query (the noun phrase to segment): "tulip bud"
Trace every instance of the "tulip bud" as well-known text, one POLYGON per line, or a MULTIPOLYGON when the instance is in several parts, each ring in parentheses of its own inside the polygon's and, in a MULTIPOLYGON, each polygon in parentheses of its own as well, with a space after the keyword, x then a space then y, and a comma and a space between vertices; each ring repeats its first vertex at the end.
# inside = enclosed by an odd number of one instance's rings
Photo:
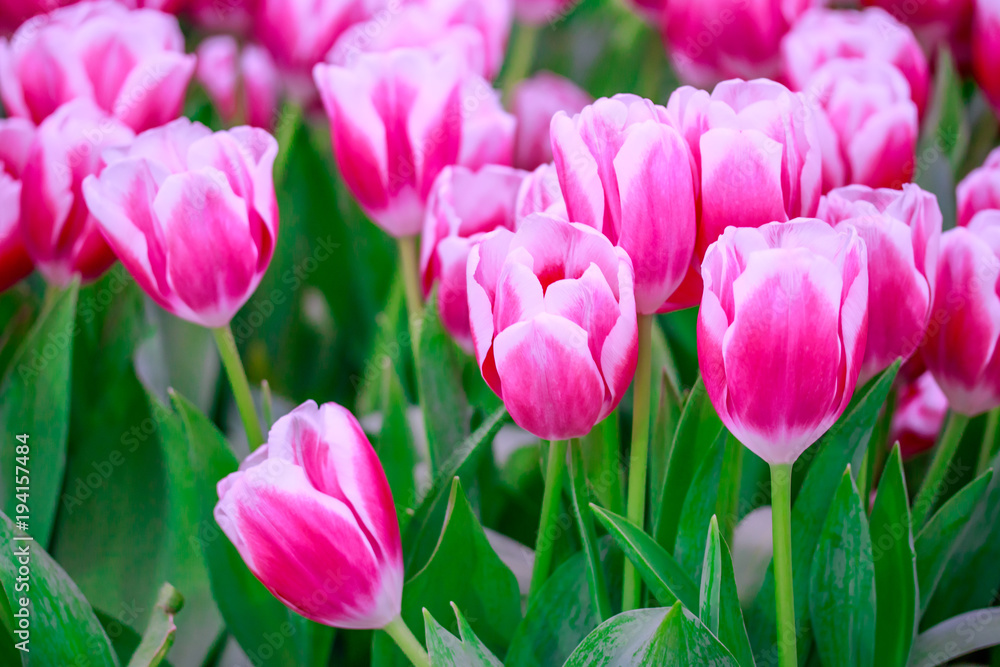
POLYGON ((420 268, 424 295, 428 297, 434 284, 439 282, 438 305, 441 319, 446 329, 466 351, 472 352, 466 280, 466 265, 470 250, 490 232, 498 228, 515 229, 515 206, 519 188, 527 173, 507 167, 492 165, 475 172, 460 166, 446 167, 437 179, 430 195, 421 244, 420 268))
POLYGON ((654 314, 680 285, 690 266, 695 245, 696 215, 692 157, 683 137, 666 119, 666 109, 632 94, 600 99, 572 118, 560 111, 552 120, 551 133, 555 163, 570 219, 595 228, 628 253, 635 270, 635 297, 639 314, 654 314))
POLYGON ((931 312, 942 224, 942 215, 935 196, 912 184, 906 184, 902 191, 891 189, 874 189, 856 185, 833 190, 821 200, 817 216, 842 231, 854 227, 865 243, 868 255, 869 312, 867 345, 859 381, 863 384, 900 358, 907 360, 921 344, 931 312))
POLYGON ((482 78, 470 72, 451 56, 436 57, 426 51, 399 49, 387 52, 361 55, 353 67, 320 64, 314 69, 314 77, 330 121, 334 156, 346 183, 366 214, 391 236, 404 237, 419 233, 423 224, 426 202, 432 184, 445 165, 460 164, 473 168, 505 158, 509 165, 514 120, 500 109, 496 93, 482 78))
POLYGON ((514 165, 520 168, 532 170, 553 160, 550 136, 550 126, 552 118, 559 110, 571 115, 576 114, 593 101, 591 97, 570 80, 549 72, 541 72, 518 83, 514 90, 512 98, 512 110, 517 119, 514 154, 514 165))
POLYGON ((975 17, 972 23, 972 62, 975 79, 997 115, 1000 115, 1000 70, 996 65, 1000 57, 1000 4, 994 0, 975 0, 975 17))
POLYGON ((1000 209, 1000 148, 993 150, 987 157, 982 166, 972 170, 958 185, 956 189, 957 203, 957 225, 966 226, 979 211, 994 209, 1000 209))
POLYGON ((930 372, 925 372, 912 382, 902 387, 899 392, 890 430, 889 445, 899 442, 903 458, 907 459, 929 450, 933 447, 944 424, 948 407, 947 399, 930 372))
POLYGON ((972 416, 1000 406, 1000 360, 997 355, 997 343, 1000 336, 1000 296, 997 289, 1000 276, 1000 210, 987 210, 976 214, 967 226, 951 229, 942 235, 932 315, 922 351, 927 366, 947 398, 953 411, 972 416))
POLYGON ((35 130, 29 121, 18 118, 0 119, 0 292, 4 291, 31 273, 33 265, 25 247, 20 223, 21 179, 35 130))
POLYGON ((181 110, 187 85, 195 68, 195 56, 184 54, 184 40, 176 19, 155 9, 130 10, 112 2, 85 2, 54 11, 39 21, 26 24, 15 33, 10 42, 0 39, 0 93, 10 115, 27 118, 38 124, 65 102, 81 97, 86 98, 136 131, 158 126, 177 117, 181 110))
POLYGON ((633 377, 637 361, 637 322, 633 291, 631 263, 626 253, 594 229, 545 214, 534 214, 523 221, 515 234, 503 228, 492 232, 470 251, 467 272, 471 331, 477 359, 485 381, 504 402, 515 423, 542 439, 566 439, 585 435, 617 406, 633 377))
POLYGON ((176 316, 206 327, 225 326, 257 287, 271 259, 278 232, 278 213, 272 181, 272 168, 278 144, 266 131, 243 126, 216 133, 183 117, 162 127, 140 134, 130 148, 110 157, 109 166, 97 177, 88 178, 82 186, 86 200, 106 238, 134 279, 155 302, 176 316))
POLYGON ((297 613, 318 623, 346 629, 381 629, 400 613, 404 573, 400 535, 390 488, 378 458, 357 420, 344 408, 331 402, 318 407, 311 399, 274 423, 266 443, 244 460, 239 469, 219 482, 215 518, 251 571, 272 594, 297 613))
POLYGON ((698 323, 698 358, 707 393, 726 428, 768 464, 791 464, 837 420, 850 401, 857 382, 866 340, 868 308, 867 259, 863 240, 850 226, 839 232, 819 220, 801 219, 783 223, 771 223, 755 229, 730 227, 707 251, 702 267, 704 287, 698 323))
POLYGON ((203 86, 225 122, 231 124, 242 112, 248 125, 270 129, 278 103, 279 75, 267 50, 252 44, 245 46, 240 54, 235 38, 228 35, 218 35, 207 38, 198 48, 198 64, 195 76, 203 86))

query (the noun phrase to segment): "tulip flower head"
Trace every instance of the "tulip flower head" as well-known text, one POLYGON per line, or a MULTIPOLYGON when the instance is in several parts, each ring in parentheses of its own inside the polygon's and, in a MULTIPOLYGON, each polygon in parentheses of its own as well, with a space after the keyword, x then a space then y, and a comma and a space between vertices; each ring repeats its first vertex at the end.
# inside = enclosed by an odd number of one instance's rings
POLYGON ((698 323, 698 359, 707 392, 722 421, 732 434, 768 464, 791 464, 835 422, 851 400, 861 367, 867 335, 868 303, 868 270, 864 241, 850 226, 839 232, 818 219, 799 219, 784 223, 771 223, 756 229, 729 227, 707 251, 702 268, 704 287, 698 323))
POLYGON ((557 112, 562 111, 574 116, 594 100, 570 80, 549 72, 541 72, 520 82, 514 89, 512 100, 512 110, 517 119, 514 154, 514 165, 520 168, 532 170, 553 160, 550 133, 551 120, 557 112))
POLYGON ((1000 209, 1000 149, 994 149, 988 156, 982 166, 972 170, 958 185, 956 189, 957 203, 957 224, 961 226, 967 226, 976 214, 981 211, 993 209, 1000 209))
POLYGON ((0 119, 0 292, 4 291, 31 273, 33 265, 25 247, 20 224, 21 215, 21 178, 35 130, 29 121, 19 118, 0 119))
POLYGON ((893 412, 889 444, 899 441, 902 457, 907 459, 932 449, 945 422, 948 408, 948 400, 930 373, 925 372, 913 381, 903 386, 899 392, 896 408, 893 412))
POLYGON ((547 213, 563 219, 569 219, 559 182, 557 170, 553 163, 548 163, 540 166, 526 176, 520 187, 517 197, 515 212, 515 219, 519 222, 533 213, 547 213))
POLYGON ((403 581, 403 565, 400 535, 391 492, 381 464, 357 420, 346 409, 332 402, 319 406, 311 399, 274 423, 266 444, 251 454, 234 473, 219 481, 215 519, 256 577, 275 596, 294 611, 318 623, 348 629, 382 629, 400 613, 403 581))
POLYGON ((994 0, 975 0, 975 17, 972 23, 972 64, 976 80, 984 94, 991 104, 996 114, 1000 116, 1000 70, 996 65, 1000 56, 1000 4, 994 0))
POLYGON ((215 35, 204 40, 198 48, 198 64, 195 76, 205 89, 223 120, 230 124, 241 112, 245 117, 246 124, 267 129, 272 127, 280 89, 279 74, 269 53, 260 46, 252 44, 246 45, 241 52, 234 37, 227 35, 215 35))
POLYGON ((637 362, 637 327, 631 263, 626 253, 593 228, 545 214, 536 214, 524 219, 515 233, 501 228, 488 235, 470 252, 467 274, 471 331, 477 360, 485 381, 504 402, 515 423, 542 439, 566 439, 585 435, 616 407, 631 381, 637 362))

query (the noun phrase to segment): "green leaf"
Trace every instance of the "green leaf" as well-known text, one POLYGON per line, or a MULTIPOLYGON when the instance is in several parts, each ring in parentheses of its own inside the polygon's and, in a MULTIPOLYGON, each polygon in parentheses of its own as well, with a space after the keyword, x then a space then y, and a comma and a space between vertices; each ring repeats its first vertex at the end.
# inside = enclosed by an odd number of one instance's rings
POLYGON ((699 617, 709 630, 714 634, 719 635, 719 620, 722 577, 722 569, 718 525, 717 518, 713 515, 711 519, 704 553, 701 580, 699 608, 699 617))
POLYGON ((875 570, 876 599, 885 603, 877 606, 875 629, 875 665, 905 665, 917 630, 918 617, 917 612, 918 603, 916 558, 908 496, 898 443, 893 449, 879 482, 870 520, 875 570))
POLYGON ((705 536, 712 518, 716 515, 721 475, 727 448, 727 431, 722 430, 711 445, 710 451, 705 454, 692 480, 681 514, 673 555, 684 571, 689 573, 694 580, 701 578, 702 559, 705 543, 705 536))
MULTIPOLYGON (((794 602, 796 610, 807 610, 810 585, 811 565, 823 525, 816 517, 825 517, 841 480, 842 472, 856 455, 864 450, 899 367, 899 361, 872 380, 860 394, 855 396, 845 412, 832 428, 801 456, 800 460, 808 458, 811 463, 792 507, 792 550, 794 602)), ((748 615, 748 631, 758 665, 765 667, 777 664, 773 562, 748 615)), ((812 642, 809 614, 797 614, 798 646, 805 646, 812 642)), ((873 530, 872 543, 876 544, 873 530)))
POLYGON ((174 622, 174 616, 183 606, 184 600, 180 593, 169 583, 165 583, 160 590, 151 619, 139 645, 128 664, 128 667, 158 667, 164 660, 174 642, 177 627, 174 622))
POLYGON ((874 653, 875 609, 875 572, 867 516, 848 467, 830 506, 812 564, 809 609, 818 651, 824 667, 871 667, 874 653))
POLYGON ((406 412, 408 406, 402 386, 394 370, 390 368, 385 371, 388 376, 389 391, 383 410, 384 419, 379 436, 376 450, 390 486, 401 530, 403 531, 411 516, 410 511, 416 504, 416 486, 413 472, 415 463, 414 444, 406 412))
POLYGON ((928 521, 916 538, 915 546, 917 558, 918 589, 920 596, 920 616, 926 611, 939 582, 954 550, 958 545, 958 539, 979 502, 983 498, 994 472, 990 469, 964 487, 947 501, 928 521))
POLYGON ((710 522, 702 572, 699 616, 708 629, 720 640, 733 655, 741 667, 754 667, 754 660, 741 609, 731 555, 726 541, 720 534, 717 519, 713 516, 710 522))
MULTIPOLYGON (((521 619, 520 594, 515 576, 494 551, 473 512, 456 477, 452 484, 443 528, 435 549, 426 565, 404 584, 402 618, 410 628, 421 628, 424 607, 436 618, 446 618, 451 615, 450 607, 453 602, 468 619, 476 634, 495 655, 503 655, 521 619)), ((383 632, 375 635, 372 664, 380 667, 409 664, 401 652, 383 632)))
POLYGON ((431 667, 502 667, 500 661, 482 644, 456 606, 452 605, 459 629, 461 639, 457 638, 436 622, 430 612, 424 608, 425 632, 431 667))
POLYGON ((93 667, 118 667, 118 662, 111 644, 91 606, 79 589, 60 567, 36 542, 22 533, 15 533, 14 525, 6 515, 0 513, 0 551, 5 555, 0 560, 0 580, 20 631, 20 615, 24 609, 28 615, 27 634, 15 637, 16 642, 28 641, 29 653, 22 654, 23 665, 79 665, 81 656, 93 667), (29 569, 27 580, 18 582, 19 568, 23 564, 29 569), (25 607, 19 603, 25 598, 29 604, 25 607), (21 563, 20 558, 26 558, 29 563, 21 563))
POLYGON ((587 566, 587 587, 590 593, 593 605, 597 611, 602 622, 611 616, 610 604, 597 546, 597 540, 592 517, 588 507, 589 499, 586 483, 586 474, 583 468, 583 464, 580 439, 574 439, 570 444, 569 484, 571 503, 587 566))
POLYGON ((656 541, 625 518, 591 504, 592 510, 618 545, 636 568, 656 599, 666 606, 678 600, 690 610, 699 610, 699 589, 670 554, 665 551, 656 541))
POLYGON ((992 607, 968 612, 949 619, 921 633, 914 642, 907 667, 933 667, 943 665, 956 658, 988 647, 1000 645, 1000 607, 992 607))
POLYGON ((44 549, 48 545, 54 528, 67 457, 67 438, 69 422, 71 365, 74 338, 77 328, 74 318, 79 287, 75 284, 60 293, 42 313, 13 357, 0 384, 0 431, 3 435, 0 444, 0 486, 1 508, 9 517, 27 516, 28 531, 44 549), (15 488, 19 486, 30 486, 30 514, 17 510, 20 503, 15 488), (27 435, 28 454, 22 459, 16 448, 22 445, 14 436, 27 435), (20 484, 16 479, 30 479, 30 484, 20 484))

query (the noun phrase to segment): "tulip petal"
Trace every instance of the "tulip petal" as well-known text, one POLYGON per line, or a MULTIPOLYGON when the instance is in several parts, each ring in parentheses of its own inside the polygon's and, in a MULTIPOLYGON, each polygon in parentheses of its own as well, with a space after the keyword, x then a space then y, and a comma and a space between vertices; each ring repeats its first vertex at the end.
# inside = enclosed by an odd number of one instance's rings
POLYGON ((196 61, 196 56, 168 51, 163 51, 150 57, 131 70, 119 92, 112 111, 114 115, 137 132, 160 126, 176 118, 180 113, 188 84, 194 72, 196 61))
POLYGON ((577 130, 573 121, 563 111, 553 117, 551 124, 552 147, 555 166, 563 196, 566 200, 567 212, 572 220, 589 226, 600 231, 604 226, 605 196, 604 189, 599 175, 597 162, 577 130))

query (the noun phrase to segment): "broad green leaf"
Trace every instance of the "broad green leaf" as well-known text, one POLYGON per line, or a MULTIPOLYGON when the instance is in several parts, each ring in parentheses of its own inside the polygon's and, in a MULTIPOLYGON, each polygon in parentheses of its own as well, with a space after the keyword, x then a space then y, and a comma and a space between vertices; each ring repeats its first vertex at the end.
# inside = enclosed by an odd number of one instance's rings
MULTIPOLYGON (((665 334, 655 318, 651 330, 651 369, 649 475, 649 506, 654 512, 652 525, 656 525, 657 515, 661 508, 661 503, 670 451, 683 404, 683 398, 679 390, 680 380, 665 334)), ((614 511, 617 509, 609 505, 603 505, 614 511)))
POLYGON ((157 667, 161 665, 174 642, 177 629, 174 620, 175 615, 180 611, 184 604, 184 600, 180 593, 167 582, 162 586, 146 631, 139 645, 128 663, 128 667, 157 667))
POLYGON ((946 664, 953 659, 988 647, 1000 645, 1000 607, 992 607, 971 611, 951 618, 922 632, 914 642, 907 667, 933 667, 946 664))
POLYGON ((500 661, 482 644, 456 606, 452 605, 459 629, 460 638, 456 637, 437 622, 428 610, 423 609, 425 633, 431 667, 502 667, 500 661))
POLYGON ((928 521, 916 538, 915 546, 917 558, 918 589, 920 594, 920 616, 926 611, 939 582, 954 550, 958 545, 958 539, 979 502, 983 497, 993 476, 993 471, 989 468, 985 473, 969 483, 947 501, 928 521))
POLYGON ((666 606, 678 600, 690 610, 698 610, 699 589, 672 556, 668 553, 649 536, 625 518, 591 504, 592 509, 599 520, 637 570, 655 598, 666 606))
POLYGON ((713 515, 709 528, 702 571, 700 606, 699 616, 708 629, 720 640, 733 655, 740 667, 754 667, 754 660, 741 609, 731 555, 725 539, 720 535, 717 519, 713 515))
POLYGON ((0 660, 2 660, 2 664, 15 665, 21 662, 20 654, 14 646, 15 640, 14 631, 16 628, 16 622, 12 614, 8 600, 2 584, 2 577, 0 577, 0 627, 0 660))
MULTIPOLYGON (((811 566, 823 525, 816 517, 825 517, 841 480, 842 472, 858 452, 863 452, 899 367, 899 361, 872 380, 860 395, 856 395, 845 412, 832 428, 799 458, 809 457, 811 464, 792 507, 792 559, 795 610, 808 609, 811 566)), ((769 667, 776 664, 775 594, 772 564, 748 615, 748 631, 759 667, 769 667)), ((813 641, 808 614, 799 613, 796 620, 799 646, 806 646, 813 641)), ((872 543, 876 544, 873 530, 872 543)))
POLYGON ((719 635, 719 620, 722 579, 722 568, 718 524, 716 517, 712 515, 707 540, 704 551, 699 604, 699 618, 713 634, 719 635))
POLYGON ((74 317, 79 287, 75 284, 63 291, 45 308, 12 358, 0 385, 0 467, 4 474, 0 478, 0 509, 14 520, 24 515, 27 530, 43 548, 47 547, 53 532, 66 464, 71 388, 71 366, 74 338, 78 330, 74 317), (18 487, 30 487, 29 512, 19 511, 18 487), (18 454, 17 447, 23 445, 15 438, 20 435, 27 435, 27 455, 18 454))
POLYGON ((81 656, 93 667, 120 667, 113 648, 90 604, 75 584, 49 555, 29 536, 16 531, 13 523, 5 514, 0 514, 0 551, 5 555, 0 560, 0 579, 14 617, 18 623, 14 640, 19 643, 26 641, 30 653, 22 653, 21 660, 24 665, 79 665, 81 656), (18 582, 19 568, 23 563, 28 569, 27 581, 18 582), (28 628, 23 631, 20 626, 20 618, 25 612, 28 616, 28 628), (29 601, 27 607, 20 604, 22 599, 29 601), (26 564, 21 562, 21 558, 29 560, 26 564))
POLYGON ((693 478, 681 513, 673 555, 684 571, 695 580, 700 580, 706 534, 712 517, 716 515, 721 475, 727 448, 727 432, 722 429, 704 456, 693 478))
POLYGON ((905 480, 898 443, 892 451, 878 485, 870 520, 871 539, 874 559, 876 595, 877 601, 875 631, 875 665, 905 665, 917 629, 918 617, 918 603, 916 559, 911 517, 905 480))
POLYGON ((593 607, 597 609, 602 622, 611 616, 611 609, 597 545, 597 540, 589 507, 589 497, 583 465, 580 439, 574 439, 570 444, 569 483, 571 504, 587 565, 587 587, 591 595, 593 607))
POLYGON ((394 370, 390 368, 385 371, 388 377, 388 394, 383 409, 383 421, 376 450, 385 471, 392 493, 401 530, 405 530, 405 527, 411 516, 409 512, 416 504, 416 486, 413 473, 415 462, 414 444, 406 412, 408 405, 400 381, 394 370))
POLYGON ((875 609, 875 572, 866 512, 848 467, 827 514, 812 565, 809 601, 809 611, 818 651, 824 667, 871 667, 874 653, 875 609))

